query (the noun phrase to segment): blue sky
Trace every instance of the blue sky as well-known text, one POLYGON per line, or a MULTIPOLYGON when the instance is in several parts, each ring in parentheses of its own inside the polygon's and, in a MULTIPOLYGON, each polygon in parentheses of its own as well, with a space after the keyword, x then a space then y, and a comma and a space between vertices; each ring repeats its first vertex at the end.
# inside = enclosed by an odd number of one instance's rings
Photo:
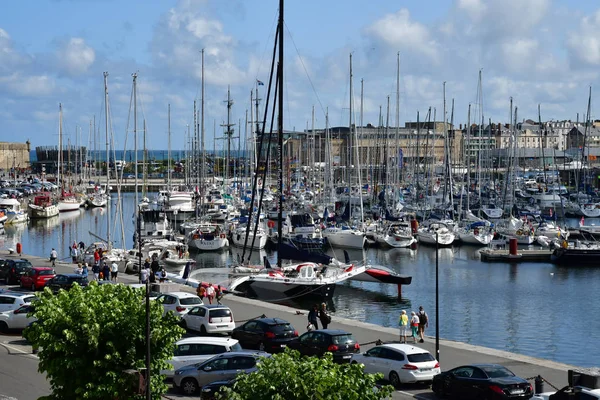
MULTIPOLYGON (((454 123, 466 124, 468 105, 477 103, 477 71, 483 70, 483 115, 495 122, 508 121, 510 96, 519 110, 519 119, 537 119, 537 103, 541 104, 542 119, 574 119, 585 112, 588 86, 596 87, 599 79, 600 49, 600 6, 595 1, 539 0, 432 0, 424 3, 411 0, 331 0, 287 0, 286 7, 285 129, 305 129, 311 118, 311 107, 315 105, 316 127, 323 127, 327 108, 331 125, 347 125, 349 96, 348 57, 353 52, 355 118, 358 122, 360 79, 365 79, 364 122, 377 124, 380 105, 385 107, 389 95, 391 99, 390 121, 395 125, 396 53, 401 52, 400 121, 415 120, 417 111, 424 115, 431 106, 440 120, 442 113, 442 85, 445 81, 448 104, 455 99, 454 123)), ((205 48, 207 148, 213 147, 213 125, 219 138, 223 136, 220 126, 226 118, 225 98, 230 85, 234 102, 232 118, 235 123, 244 119, 255 79, 267 80, 279 0, 127 0, 40 0, 5 3, 0 18, 0 141, 31 141, 33 146, 58 144, 58 103, 63 103, 65 140, 89 142, 89 122, 95 115, 98 126, 103 119, 103 71, 109 71, 109 92, 114 139, 117 149, 132 148, 133 122, 128 117, 133 72, 138 71, 139 127, 146 118, 149 148, 166 149, 167 103, 172 105, 172 148, 183 149, 187 125, 193 122, 193 101, 200 96, 200 49, 205 48)))

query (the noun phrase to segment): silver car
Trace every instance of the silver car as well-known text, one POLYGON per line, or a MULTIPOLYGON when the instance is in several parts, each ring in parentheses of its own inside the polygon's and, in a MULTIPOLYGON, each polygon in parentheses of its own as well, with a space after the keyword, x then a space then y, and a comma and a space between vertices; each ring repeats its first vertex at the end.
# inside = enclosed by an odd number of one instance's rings
POLYGON ((261 357, 271 357, 270 353, 262 352, 232 352, 220 354, 202 363, 187 366, 176 370, 173 379, 173 387, 180 390, 187 395, 195 395, 201 387, 213 382, 227 380, 234 378, 240 373, 250 373, 255 371, 257 363, 261 357))

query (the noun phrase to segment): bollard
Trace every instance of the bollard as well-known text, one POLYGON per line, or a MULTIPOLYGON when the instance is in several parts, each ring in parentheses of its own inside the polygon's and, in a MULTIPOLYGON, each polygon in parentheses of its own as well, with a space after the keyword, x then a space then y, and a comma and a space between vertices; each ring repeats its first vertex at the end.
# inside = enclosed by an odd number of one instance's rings
POLYGON ((539 394, 543 392, 544 390, 544 382, 543 378, 539 375, 537 376, 536 376, 534 381, 535 387, 534 394, 539 394))

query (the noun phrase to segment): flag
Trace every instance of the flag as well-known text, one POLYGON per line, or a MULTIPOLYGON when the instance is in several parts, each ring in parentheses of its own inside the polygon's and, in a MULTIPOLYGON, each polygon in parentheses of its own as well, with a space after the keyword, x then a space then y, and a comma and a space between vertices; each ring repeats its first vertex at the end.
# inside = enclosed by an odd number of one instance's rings
POLYGON ((257 79, 256 82, 257 80, 257 85, 260 86, 264 86, 264 83, 261 81, 257 79))

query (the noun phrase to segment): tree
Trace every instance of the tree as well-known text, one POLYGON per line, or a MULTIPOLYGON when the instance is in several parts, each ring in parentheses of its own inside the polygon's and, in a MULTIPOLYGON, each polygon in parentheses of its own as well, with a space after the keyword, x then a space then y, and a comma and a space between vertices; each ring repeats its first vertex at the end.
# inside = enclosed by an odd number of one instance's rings
POLYGON ((223 387, 218 395, 218 399, 239 400, 251 399, 256 400, 374 400, 388 398, 394 389, 389 385, 376 389, 376 382, 383 378, 383 374, 365 374, 363 364, 334 364, 331 353, 326 353, 322 358, 310 357, 304 357, 296 350, 287 349, 284 353, 276 354, 269 358, 263 358, 257 367, 257 371, 244 375, 239 375, 232 388, 223 387))
MULTIPOLYGON (((39 371, 47 374, 53 393, 44 399, 143 399, 144 395, 138 395, 137 379, 124 371, 145 369, 146 336, 145 290, 119 284, 109 284, 99 285, 92 281, 85 289, 75 284, 69 291, 60 290, 56 295, 46 288, 34 303, 33 315, 38 320, 24 331, 24 335, 39 352, 39 371)), ((160 304, 151 301, 150 314, 151 338, 151 388, 152 398, 159 398, 168 388, 159 372, 170 367, 167 362, 173 355, 174 343, 183 335, 183 329, 178 326, 176 317, 169 313, 163 317, 163 310, 160 304)))

